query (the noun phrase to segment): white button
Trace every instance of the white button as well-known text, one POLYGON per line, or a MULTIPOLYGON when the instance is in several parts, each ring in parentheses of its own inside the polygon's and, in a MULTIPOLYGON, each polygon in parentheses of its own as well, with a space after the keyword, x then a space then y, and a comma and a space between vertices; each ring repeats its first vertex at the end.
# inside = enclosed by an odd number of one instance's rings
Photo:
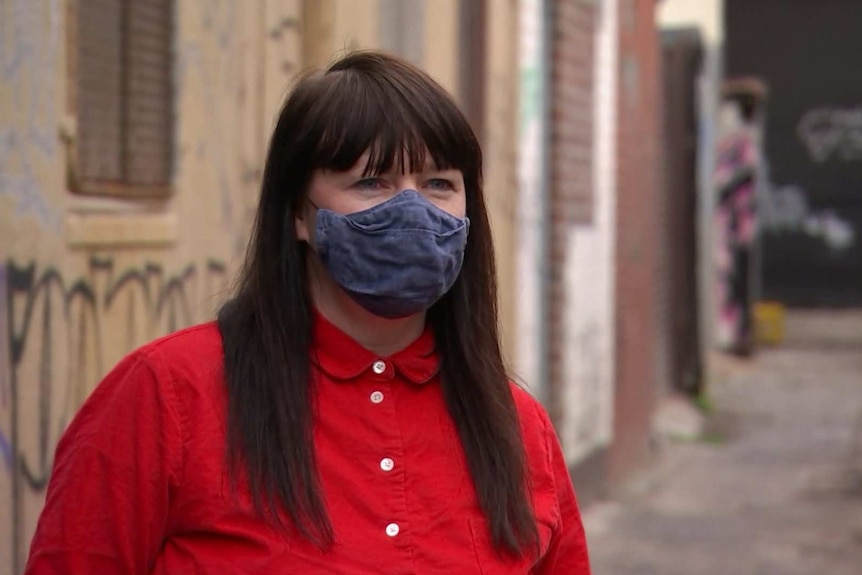
POLYGON ((392 470, 394 467, 394 461, 390 458, 383 458, 380 463, 380 467, 382 470, 387 472, 392 470))
POLYGON ((386 528, 386 534, 391 537, 394 537, 398 535, 400 531, 399 525, 395 523, 390 523, 386 528))
POLYGON ((379 375, 384 373, 386 369, 386 365, 384 361, 379 360, 375 362, 374 361, 373 368, 372 366, 374 373, 375 373, 379 375))
POLYGON ((371 394, 370 398, 371 402, 375 404, 379 404, 383 401, 384 397, 383 393, 379 391, 375 391, 371 394))

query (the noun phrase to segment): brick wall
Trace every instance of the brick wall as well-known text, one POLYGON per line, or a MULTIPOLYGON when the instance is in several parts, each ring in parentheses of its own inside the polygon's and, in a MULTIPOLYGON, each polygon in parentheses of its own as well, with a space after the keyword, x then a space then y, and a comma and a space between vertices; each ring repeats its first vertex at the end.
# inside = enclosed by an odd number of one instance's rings
POLYGON ((661 164, 659 37, 655 24, 655 3, 651 0, 621 0, 619 7, 619 59, 617 220, 616 265, 616 368, 614 414, 614 440, 608 463, 609 482, 617 483, 649 460, 651 417, 656 398, 659 343, 658 285, 661 276, 659 247, 660 231, 660 186, 661 164))
POLYGON ((552 33, 551 123, 550 226, 548 242, 550 279, 547 285, 546 328, 548 332, 548 408, 555 423, 562 420, 562 391, 564 386, 565 322, 566 293, 565 284, 565 257, 569 242, 569 231, 573 223, 590 222, 593 212, 592 149, 593 123, 594 46, 596 23, 596 5, 592 0, 553 0, 552 33))

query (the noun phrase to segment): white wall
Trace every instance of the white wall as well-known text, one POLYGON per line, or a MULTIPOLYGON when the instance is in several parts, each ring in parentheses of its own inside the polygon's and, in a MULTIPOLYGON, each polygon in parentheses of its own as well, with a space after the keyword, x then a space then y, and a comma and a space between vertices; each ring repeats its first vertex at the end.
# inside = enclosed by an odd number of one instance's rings
POLYGON ((595 208, 593 221, 588 225, 576 225, 571 228, 565 267, 568 300, 565 328, 566 348, 564 369, 566 385, 564 394, 565 414, 561 434, 569 463, 575 463, 597 448, 609 445, 612 438, 615 344, 614 307, 616 176, 616 132, 618 9, 617 0, 607 0, 600 3, 595 55, 593 156, 594 160, 593 180, 595 208))
POLYGON ((547 99, 547 62, 543 57, 546 52, 544 0, 523 0, 520 5, 519 22, 519 70, 520 82, 518 150, 519 155, 517 227, 519 235, 517 258, 518 281, 516 285, 517 311, 517 352, 514 358, 514 371, 528 389, 541 398, 544 392, 545 374, 542 364, 544 353, 544 294, 545 244, 547 181, 548 132, 546 103, 547 99))

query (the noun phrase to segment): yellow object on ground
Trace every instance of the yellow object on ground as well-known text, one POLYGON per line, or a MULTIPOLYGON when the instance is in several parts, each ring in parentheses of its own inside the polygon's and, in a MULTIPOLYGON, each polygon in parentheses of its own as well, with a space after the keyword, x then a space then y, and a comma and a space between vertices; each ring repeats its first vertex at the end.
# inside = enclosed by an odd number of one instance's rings
POLYGON ((754 318, 756 339, 758 343, 769 345, 774 345, 779 344, 784 340, 785 332, 785 308, 781 303, 765 301, 755 303, 754 310, 754 318))

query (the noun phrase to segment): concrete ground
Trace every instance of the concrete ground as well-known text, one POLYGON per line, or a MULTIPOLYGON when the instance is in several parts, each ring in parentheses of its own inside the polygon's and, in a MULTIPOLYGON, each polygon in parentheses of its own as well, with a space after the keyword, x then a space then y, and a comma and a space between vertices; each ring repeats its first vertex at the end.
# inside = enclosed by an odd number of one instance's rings
POLYGON ((583 511, 595 575, 862 575, 862 313, 796 313, 788 318, 786 342, 776 349, 762 350, 754 361, 722 360, 709 393, 715 407, 698 439, 662 441, 659 464, 619 496, 592 504, 583 511))

